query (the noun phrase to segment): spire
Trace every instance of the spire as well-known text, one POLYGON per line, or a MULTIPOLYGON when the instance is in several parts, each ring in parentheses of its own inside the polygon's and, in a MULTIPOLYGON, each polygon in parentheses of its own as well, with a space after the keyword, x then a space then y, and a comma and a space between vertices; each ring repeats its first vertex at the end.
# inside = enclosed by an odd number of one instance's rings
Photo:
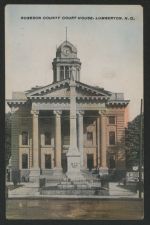
POLYGON ((67 26, 66 28, 66 43, 67 41, 67 26))

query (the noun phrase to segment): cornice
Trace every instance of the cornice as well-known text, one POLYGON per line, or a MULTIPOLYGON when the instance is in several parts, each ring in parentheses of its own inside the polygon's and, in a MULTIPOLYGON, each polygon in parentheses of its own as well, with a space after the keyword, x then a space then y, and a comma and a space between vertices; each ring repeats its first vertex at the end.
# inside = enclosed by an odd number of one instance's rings
POLYGON ((11 99, 7 99, 6 102, 10 107, 14 106, 23 105, 27 102, 27 100, 21 99, 13 100, 15 99, 9 100, 11 99))
POLYGON ((106 106, 127 106, 129 104, 130 100, 109 100, 106 104, 106 106))

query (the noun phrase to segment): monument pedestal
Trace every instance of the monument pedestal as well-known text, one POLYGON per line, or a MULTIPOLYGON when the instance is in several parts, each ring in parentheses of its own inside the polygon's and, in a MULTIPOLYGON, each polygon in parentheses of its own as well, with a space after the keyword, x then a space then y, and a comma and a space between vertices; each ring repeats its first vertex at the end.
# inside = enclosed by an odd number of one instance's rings
POLYGON ((69 149, 69 150, 67 154, 67 166, 68 166, 66 175, 67 175, 68 178, 72 180, 77 180, 84 179, 83 175, 81 174, 80 161, 80 154, 77 148, 73 148, 69 149))
POLYGON ((108 167, 100 167, 99 170, 99 175, 102 176, 108 175, 108 167))
POLYGON ((81 172, 81 156, 79 151, 77 147, 77 129, 76 125, 77 121, 76 120, 77 116, 76 107, 76 84, 75 80, 76 74, 76 68, 72 67, 71 71, 70 82, 70 145, 69 150, 67 154, 67 172, 66 174, 69 179, 73 180, 77 180, 84 179, 81 172))

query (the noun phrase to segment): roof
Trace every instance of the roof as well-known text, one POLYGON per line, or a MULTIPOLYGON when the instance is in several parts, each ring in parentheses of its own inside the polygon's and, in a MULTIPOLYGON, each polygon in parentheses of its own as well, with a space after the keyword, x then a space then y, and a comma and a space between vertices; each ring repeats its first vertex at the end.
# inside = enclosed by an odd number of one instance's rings
MULTIPOLYGON (((26 99, 24 98, 18 99, 20 98, 14 98, 11 100, 6 101, 11 108, 11 105, 15 104, 19 105, 28 102, 28 100, 34 101, 35 99, 39 100, 43 100, 51 99, 55 100, 59 99, 70 99, 70 79, 66 79, 61 81, 49 84, 50 85, 42 86, 37 86, 30 89, 22 93, 25 95, 26 99)), ((129 100, 124 100, 124 98, 123 93, 113 93, 102 88, 98 86, 94 86, 90 85, 77 81, 75 81, 76 83, 76 94, 77 100, 81 99, 84 100, 88 100, 105 101, 107 105, 111 106, 118 105, 127 105, 129 102, 129 100)))
POLYGON ((58 52, 62 50, 64 46, 67 46, 71 48, 74 53, 77 53, 77 49, 73 44, 68 41, 65 41, 58 46, 60 47, 58 47, 56 52, 58 52))

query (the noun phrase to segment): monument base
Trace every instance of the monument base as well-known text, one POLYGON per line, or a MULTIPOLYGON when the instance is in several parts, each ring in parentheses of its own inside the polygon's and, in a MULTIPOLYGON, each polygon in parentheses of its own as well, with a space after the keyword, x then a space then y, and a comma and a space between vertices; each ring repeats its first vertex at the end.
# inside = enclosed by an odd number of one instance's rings
POLYGON ((108 167, 100 167, 99 170, 99 175, 102 176, 108 175, 108 167))
POLYGON ((80 159, 80 154, 77 148, 73 148, 69 149, 69 150, 67 154, 67 172, 66 174, 69 179, 74 180, 84 179, 84 178, 81 172, 80 159))
POLYGON ((72 181, 81 180, 85 180, 84 176, 80 173, 82 172, 76 172, 74 171, 70 172, 70 171, 66 173, 66 176, 72 181))

